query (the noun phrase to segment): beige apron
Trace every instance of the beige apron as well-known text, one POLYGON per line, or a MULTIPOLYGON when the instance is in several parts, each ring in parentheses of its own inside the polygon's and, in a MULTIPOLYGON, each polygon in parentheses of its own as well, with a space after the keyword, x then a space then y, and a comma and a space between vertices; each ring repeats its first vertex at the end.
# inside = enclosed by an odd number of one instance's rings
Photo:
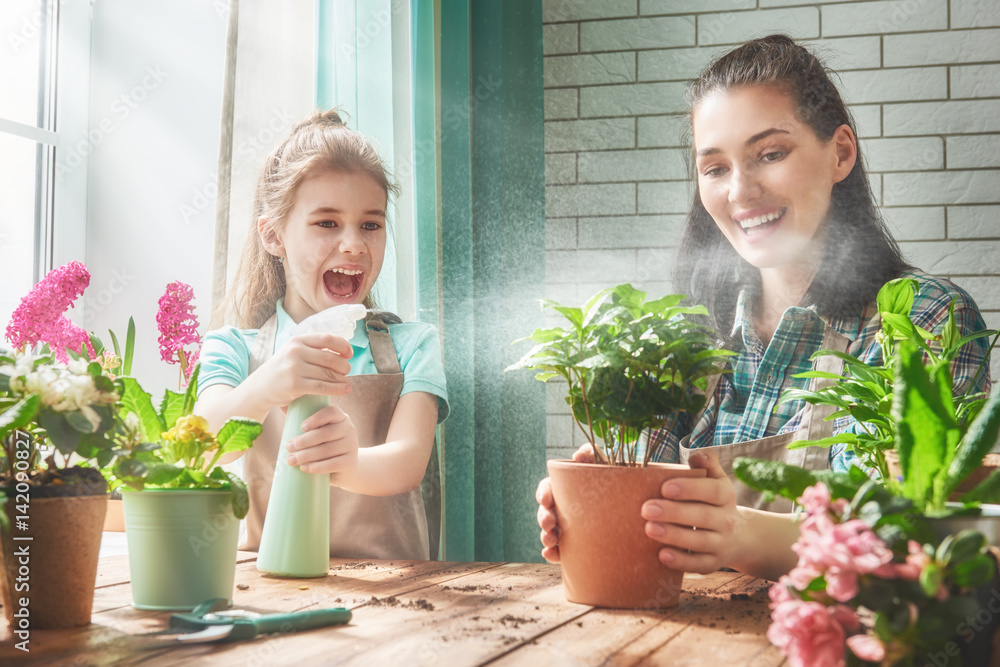
MULTIPOLYGON (((370 496, 349 492, 331 485, 330 538, 330 555, 335 557, 424 560, 429 558, 428 527, 420 488, 394 496, 370 496)), ((366 323, 372 356, 378 373, 347 376, 352 391, 345 396, 331 396, 331 402, 349 415, 357 431, 360 448, 385 444, 389 425, 403 385, 403 379, 395 349, 381 314, 368 313, 366 323)), ((247 537, 240 549, 258 551, 272 483, 285 416, 280 408, 272 408, 265 419, 263 432, 243 457, 243 477, 250 490, 250 510, 246 517, 247 537)), ((276 316, 272 316, 260 329, 250 358, 249 373, 253 372, 273 355, 277 325, 276 316)))
MULTIPOLYGON (((802 428, 795 431, 733 444, 711 447, 717 454, 722 468, 733 481, 738 505, 776 512, 791 512, 793 506, 790 500, 778 496, 772 503, 765 503, 761 493, 748 487, 731 475, 733 463, 737 457, 749 457, 779 461, 811 470, 829 469, 829 447, 808 447, 791 450, 786 447, 795 440, 812 440, 832 436, 833 420, 824 421, 834 410, 833 406, 806 404, 802 428)), ((849 340, 827 325, 820 349, 831 349, 845 353, 849 340)), ((843 361, 834 355, 824 355, 814 361, 813 370, 830 372, 839 375, 843 373, 843 361)), ((716 406, 715 389, 719 379, 719 375, 711 376, 705 394, 712 397, 702 412, 695 418, 695 424, 709 407, 716 406)), ((687 463, 691 454, 699 450, 686 447, 690 440, 690 434, 680 440, 680 462, 687 463)), ((813 378, 810 387, 813 391, 833 383, 830 379, 813 378)))

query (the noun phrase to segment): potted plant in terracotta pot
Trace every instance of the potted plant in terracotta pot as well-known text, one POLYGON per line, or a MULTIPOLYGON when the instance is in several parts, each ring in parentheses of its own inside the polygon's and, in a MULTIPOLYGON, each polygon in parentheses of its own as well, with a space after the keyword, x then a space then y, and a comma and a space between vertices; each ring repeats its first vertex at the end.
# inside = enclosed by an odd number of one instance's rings
POLYGON ((122 383, 107 370, 106 357, 99 357, 87 333, 64 315, 89 284, 90 275, 83 263, 71 262, 50 272, 23 298, 6 328, 6 340, 14 350, 0 357, 0 485, 8 499, 3 512, 9 520, 0 540, 4 575, 0 580, 5 612, 15 633, 35 628, 71 627, 89 624, 107 493, 106 483, 97 467, 110 464, 121 425, 117 415, 122 383))
POLYGON ((217 464, 224 453, 247 450, 263 429, 258 421, 233 417, 215 434, 211 433, 206 420, 191 413, 196 398, 197 366, 184 394, 167 391, 157 410, 150 396, 134 378, 124 378, 123 409, 131 435, 116 448, 116 459, 108 472, 114 486, 121 486, 129 557, 133 605, 139 609, 172 610, 190 609, 209 598, 232 598, 240 520, 246 515, 250 502, 244 480, 217 464))
POLYGON ((647 302, 645 293, 625 284, 601 291, 580 308, 542 302, 563 316, 569 326, 538 329, 529 338, 537 344, 522 359, 507 369, 534 369, 542 382, 559 376, 568 383, 568 400, 575 423, 594 447, 595 464, 550 459, 547 463, 559 518, 561 563, 568 601, 618 608, 660 608, 677 604, 683 573, 664 567, 657 558, 658 545, 645 535, 640 510, 643 501, 659 495, 663 480, 678 476, 703 476, 706 472, 683 465, 651 463, 644 442, 651 429, 670 428, 682 412, 697 412, 704 404, 703 390, 708 376, 722 372, 720 359, 732 353, 714 348, 714 332, 684 317, 707 314, 703 306, 681 307, 682 295, 671 295, 647 302))

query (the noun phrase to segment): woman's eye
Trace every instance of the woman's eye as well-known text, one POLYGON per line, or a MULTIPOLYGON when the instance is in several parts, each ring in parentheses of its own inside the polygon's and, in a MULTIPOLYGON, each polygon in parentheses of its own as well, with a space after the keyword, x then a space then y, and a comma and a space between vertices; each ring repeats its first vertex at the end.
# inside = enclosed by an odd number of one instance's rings
POLYGON ((787 154, 783 151, 771 151, 763 155, 761 159, 765 162, 775 162, 780 160, 787 154))
POLYGON ((727 170, 723 167, 713 167, 707 169, 703 171, 703 175, 709 177, 717 177, 723 175, 727 170))

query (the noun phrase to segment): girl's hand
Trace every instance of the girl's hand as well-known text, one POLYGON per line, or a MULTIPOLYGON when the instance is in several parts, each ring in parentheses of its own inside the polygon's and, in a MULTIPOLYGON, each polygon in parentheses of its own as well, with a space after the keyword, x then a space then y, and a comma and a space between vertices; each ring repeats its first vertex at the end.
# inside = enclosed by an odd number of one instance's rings
POLYGON ((248 379, 254 382, 258 395, 267 396, 272 405, 284 407, 301 396, 310 394, 330 396, 347 394, 351 389, 346 378, 350 371, 349 359, 353 356, 353 348, 346 339, 326 333, 312 333, 294 336, 254 373, 248 379))
POLYGON ((352 470, 357 467, 359 446, 357 432, 349 416, 336 406, 327 406, 306 419, 302 425, 303 433, 287 442, 288 454, 287 463, 309 473, 338 473, 352 470))
MULTIPOLYGON (((543 547, 541 554, 549 563, 558 563, 560 559, 558 545, 558 530, 554 499, 552 494, 550 478, 546 477, 539 483, 536 493, 536 498, 539 504, 537 516, 538 523, 541 529, 541 540, 543 547)), ((594 463, 593 449, 590 444, 584 444, 572 456, 573 461, 589 463, 594 463)))
POLYGON ((736 548, 738 527, 744 522, 737 510, 735 489, 718 462, 717 453, 708 450, 691 454, 689 462, 690 468, 704 468, 708 474, 706 478, 681 478, 665 481, 661 489, 662 499, 650 499, 643 504, 640 515, 647 520, 645 534, 667 546, 659 550, 659 560, 670 568, 688 572, 710 573, 730 564, 736 548))

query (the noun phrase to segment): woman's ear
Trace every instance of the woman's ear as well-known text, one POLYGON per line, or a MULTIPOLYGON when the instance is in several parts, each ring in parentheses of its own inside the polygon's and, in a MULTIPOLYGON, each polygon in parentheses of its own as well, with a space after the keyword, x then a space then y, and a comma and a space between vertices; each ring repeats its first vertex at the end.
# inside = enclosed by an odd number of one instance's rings
POLYGON ((262 242, 262 244, 267 252, 279 258, 283 258, 283 248, 281 240, 269 219, 261 217, 258 220, 257 230, 262 242))
POLYGON ((841 182, 851 173, 857 160, 857 143, 853 132, 847 124, 842 124, 835 131, 831 140, 835 151, 836 159, 834 169, 835 182, 841 182))

